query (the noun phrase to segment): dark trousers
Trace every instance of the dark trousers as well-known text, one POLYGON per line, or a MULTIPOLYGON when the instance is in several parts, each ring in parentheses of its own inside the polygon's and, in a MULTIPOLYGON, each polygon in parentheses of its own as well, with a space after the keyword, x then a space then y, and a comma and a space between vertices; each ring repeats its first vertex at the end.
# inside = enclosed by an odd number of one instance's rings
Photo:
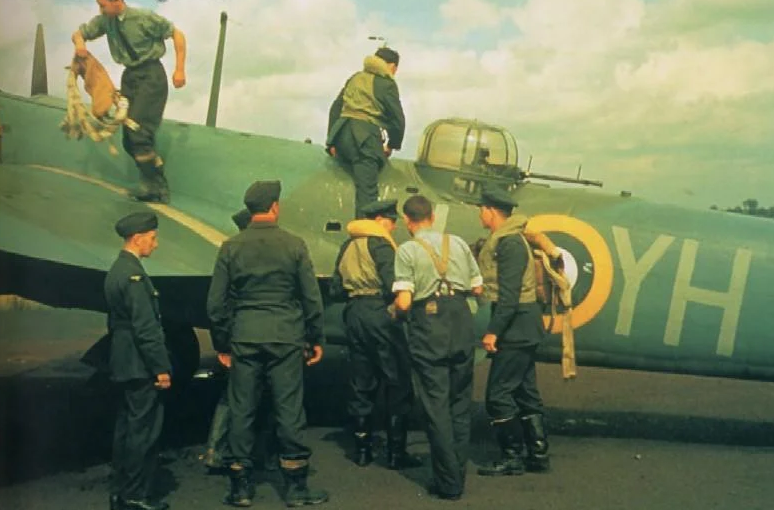
MULTIPOLYGON (((213 461, 219 462, 232 457, 229 446, 229 433, 231 426, 231 412, 228 404, 229 392, 227 386, 224 390, 215 408, 208 437, 207 448, 214 451, 213 461)), ((260 403, 257 411, 258 451, 254 452, 254 456, 263 456, 264 460, 276 452, 275 418, 272 409, 271 395, 265 392, 260 397, 260 403)))
POLYGON ((229 445, 232 457, 228 460, 250 469, 254 468, 253 453, 255 442, 255 424, 260 392, 270 392, 275 414, 279 460, 305 460, 311 456, 311 451, 304 443, 304 431, 306 427, 306 418, 303 403, 303 371, 304 361, 302 348, 296 345, 279 343, 264 343, 256 344, 234 342, 232 346, 232 364, 228 389, 231 415, 231 428, 229 434, 229 445))
POLYGON ((408 339, 415 379, 415 391, 423 406, 426 417, 426 430, 430 446, 434 485, 441 492, 448 494, 459 494, 464 490, 465 474, 470 436, 474 357, 474 337, 472 316, 465 298, 460 295, 423 300, 412 303, 408 339))
POLYGON ((389 316, 382 296, 353 298, 348 304, 345 313, 346 327, 349 344, 350 368, 350 386, 352 393, 348 406, 349 415, 354 417, 367 416, 373 413, 380 383, 384 385, 386 394, 388 413, 392 415, 404 415, 410 413, 413 397, 411 378, 410 360, 405 336, 401 326, 389 316))
POLYGON ((168 85, 167 76, 163 66, 159 60, 146 62, 134 68, 125 68, 121 80, 121 94, 129 100, 128 118, 134 120, 140 127, 135 131, 124 125, 123 130, 123 147, 128 154, 133 157, 155 153, 155 134, 161 123, 168 95, 168 85))
POLYGON ((486 410, 492 420, 504 420, 519 416, 525 416, 535 414, 543 414, 543 403, 537 388, 535 362, 535 355, 537 347, 515 348, 505 346, 493 354, 486 387, 486 410))
POLYGON ((338 157, 351 168, 355 186, 355 218, 363 218, 362 208, 367 204, 378 199, 378 175, 386 160, 382 143, 381 133, 377 125, 358 119, 349 119, 336 136, 335 145, 338 157))
POLYGON ((158 440, 162 431, 164 412, 162 400, 152 380, 143 380, 123 382, 117 384, 121 398, 114 432, 112 465, 111 492, 129 500, 142 500, 150 496, 152 482, 157 465, 158 449, 158 440))

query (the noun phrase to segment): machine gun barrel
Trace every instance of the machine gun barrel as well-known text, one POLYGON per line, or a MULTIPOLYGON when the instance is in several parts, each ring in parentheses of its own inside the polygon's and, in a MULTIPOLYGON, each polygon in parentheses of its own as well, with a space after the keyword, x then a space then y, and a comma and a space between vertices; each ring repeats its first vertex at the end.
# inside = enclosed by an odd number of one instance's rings
POLYGON ((530 172, 522 172, 522 178, 534 178, 552 181, 564 182, 568 183, 585 185, 590 186, 596 186, 601 188, 603 185, 602 181, 576 178, 572 178, 553 175, 530 172))

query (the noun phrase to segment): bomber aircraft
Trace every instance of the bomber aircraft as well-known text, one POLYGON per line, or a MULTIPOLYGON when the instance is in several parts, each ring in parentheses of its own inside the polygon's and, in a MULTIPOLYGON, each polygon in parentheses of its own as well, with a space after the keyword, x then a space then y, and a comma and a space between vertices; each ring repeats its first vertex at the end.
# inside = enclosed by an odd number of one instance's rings
MULTIPOLYGON (((393 158, 380 174, 380 197, 402 200, 420 192, 436 203, 436 228, 460 235, 471 243, 484 235, 474 202, 483 182, 494 181, 510 190, 533 228, 544 232, 561 248, 566 272, 571 280, 577 364, 768 380, 774 380, 774 315, 768 305, 774 302, 774 222, 766 219, 653 204, 626 194, 614 195, 579 187, 549 187, 545 176, 520 169, 515 138, 504 129, 477 121, 445 118, 426 127, 415 161, 393 158)), ((324 295, 347 222, 353 218, 354 189, 351 176, 317 145, 165 119, 158 138, 173 196, 169 205, 132 202, 127 191, 136 178, 136 170, 127 155, 112 155, 105 143, 67 141, 58 127, 67 110, 65 100, 45 95, 39 65, 30 98, 0 92, 0 294, 16 295, 56 307, 106 311, 101 284, 119 246, 112 228, 116 219, 134 210, 154 209, 160 217, 161 247, 145 265, 160 292, 165 331, 179 367, 190 376, 198 365, 199 351, 194 329, 208 327, 204 304, 218 244, 237 232, 230 216, 242 207, 243 192, 255 179, 281 179, 283 187, 281 225, 307 241, 324 295)), ((557 361, 561 354, 560 325, 546 314, 546 323, 552 332, 540 350, 542 359, 557 361)), ((338 303, 325 303, 328 342, 345 344, 338 303)), ((481 306, 476 317, 482 325, 489 310, 481 306)))

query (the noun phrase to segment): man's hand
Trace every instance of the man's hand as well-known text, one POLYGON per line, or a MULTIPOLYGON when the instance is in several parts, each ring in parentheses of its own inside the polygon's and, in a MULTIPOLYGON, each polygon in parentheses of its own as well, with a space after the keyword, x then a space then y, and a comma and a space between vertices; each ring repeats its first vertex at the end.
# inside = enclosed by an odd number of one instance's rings
POLYGON ((384 147, 384 149, 383 151, 386 158, 388 158, 392 155, 393 149, 389 147, 384 147))
POLYGON ((232 362, 231 354, 227 353, 218 353, 217 355, 217 359, 220 364, 226 368, 231 368, 232 362))
POLYGON ((323 350, 322 346, 318 344, 319 345, 309 346, 305 347, 306 366, 311 366, 316 364, 322 359, 323 355, 323 350))
POLYGON ((186 78, 185 71, 178 69, 176 69, 173 74, 173 84, 175 88, 179 88, 183 87, 186 83, 186 78))
POLYGON ((326 147, 326 151, 331 157, 336 158, 337 156, 337 154, 336 147, 332 145, 326 147))
POLYGON ((171 377, 169 373, 163 373, 157 375, 156 379, 157 379, 154 385, 157 388, 163 390, 169 389, 171 386, 171 377))
POLYGON ((477 287, 472 287, 471 292, 474 296, 478 296, 482 295, 483 291, 483 286, 475 286, 477 287))
POLYGON ((83 58, 87 57, 88 53, 83 36, 80 31, 81 30, 76 30, 72 35, 72 40, 74 44, 75 50, 75 56, 79 58, 83 58))
POLYGON ((488 333, 483 336, 482 343, 484 350, 491 353, 497 352, 496 344, 497 338, 496 334, 488 333))

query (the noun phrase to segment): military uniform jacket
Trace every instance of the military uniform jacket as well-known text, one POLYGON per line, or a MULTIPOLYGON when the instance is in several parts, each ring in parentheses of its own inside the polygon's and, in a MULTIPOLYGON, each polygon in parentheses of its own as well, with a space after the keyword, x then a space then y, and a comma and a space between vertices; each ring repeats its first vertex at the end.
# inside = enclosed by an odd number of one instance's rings
POLYGON ((524 273, 531 260, 527 251, 527 247, 519 234, 502 237, 499 241, 496 250, 498 293, 498 301, 492 304, 492 314, 486 332, 495 334, 498 338, 497 343, 498 348, 509 346, 520 347, 527 347, 539 344, 544 335, 544 330, 540 305, 536 302, 520 303, 519 301, 524 273))
POLYGON ((169 373, 171 369, 161 322, 157 292, 138 258, 130 252, 122 250, 106 276, 104 284, 104 290, 108 308, 108 328, 111 335, 110 363, 111 379, 120 382, 136 379, 153 378, 160 373, 169 373))
POLYGON ((207 300, 207 309, 210 320, 213 345, 218 352, 230 352, 230 342, 251 343, 286 343, 302 345, 307 342, 313 345, 324 342, 322 299, 307 247, 303 240, 270 222, 252 222, 248 227, 222 244, 216 260, 207 300))

